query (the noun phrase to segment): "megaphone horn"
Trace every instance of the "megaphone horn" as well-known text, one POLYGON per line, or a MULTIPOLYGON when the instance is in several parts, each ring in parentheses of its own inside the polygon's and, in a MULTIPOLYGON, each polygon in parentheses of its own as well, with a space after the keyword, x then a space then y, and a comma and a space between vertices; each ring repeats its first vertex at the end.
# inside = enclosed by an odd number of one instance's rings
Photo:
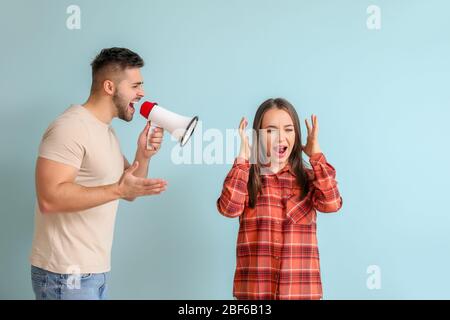
POLYGON ((143 117, 152 122, 152 125, 157 126, 163 128, 168 131, 179 141, 181 146, 184 146, 188 141, 192 135, 197 124, 198 120, 197 116, 192 117, 192 118, 179 115, 164 108, 160 106, 155 102, 146 101, 142 104, 140 109, 140 113, 143 117))

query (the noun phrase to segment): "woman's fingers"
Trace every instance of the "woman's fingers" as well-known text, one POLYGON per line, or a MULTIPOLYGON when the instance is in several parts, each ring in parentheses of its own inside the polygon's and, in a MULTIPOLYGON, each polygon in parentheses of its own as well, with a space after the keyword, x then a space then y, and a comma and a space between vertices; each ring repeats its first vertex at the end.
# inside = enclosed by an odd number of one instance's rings
POLYGON ((311 128, 307 119, 305 119, 305 123, 307 128, 307 134, 310 135, 311 133, 311 128))
POLYGON ((243 133, 244 129, 245 130, 247 123, 246 119, 245 118, 244 116, 241 120, 239 125, 239 129, 240 133, 243 133))
POLYGON ((309 123, 307 119, 305 119, 306 127, 307 127, 308 135, 316 136, 318 132, 319 125, 318 124, 318 120, 316 115, 311 115, 311 126, 309 123))
POLYGON ((313 132, 314 136, 317 136, 319 127, 318 122, 317 116, 315 114, 314 117, 314 121, 313 132))
POLYGON ((241 139, 245 141, 246 143, 248 140, 248 138, 245 133, 245 130, 247 126, 247 121, 245 117, 244 116, 241 120, 239 127, 239 133, 241 137, 241 139))

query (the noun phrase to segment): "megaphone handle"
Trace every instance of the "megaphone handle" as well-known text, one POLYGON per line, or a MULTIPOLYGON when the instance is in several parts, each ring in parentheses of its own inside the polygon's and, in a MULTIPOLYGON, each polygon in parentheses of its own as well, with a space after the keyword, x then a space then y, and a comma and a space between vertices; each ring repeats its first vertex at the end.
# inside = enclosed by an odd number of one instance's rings
POLYGON ((149 131, 148 129, 147 137, 146 142, 147 140, 146 148, 147 146, 147 150, 154 150, 154 148, 149 142, 149 141, 151 134, 153 134, 154 131, 157 126, 151 125, 149 131))

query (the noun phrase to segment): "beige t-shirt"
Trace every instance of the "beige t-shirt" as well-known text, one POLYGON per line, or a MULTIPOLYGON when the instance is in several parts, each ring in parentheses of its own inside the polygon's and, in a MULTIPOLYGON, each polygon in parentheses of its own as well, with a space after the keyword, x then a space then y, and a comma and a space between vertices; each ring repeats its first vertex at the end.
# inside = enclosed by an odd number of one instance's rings
MULTIPOLYGON (((52 272, 64 274, 83 273, 102 273, 110 270, 110 260, 115 218, 118 205, 118 201, 114 201, 86 210, 70 213, 55 213, 41 214, 36 200, 35 211, 35 230, 30 261, 32 265, 52 272)), ((75 167, 78 171, 75 183, 88 187, 105 185, 117 182, 120 178, 124 169, 124 161, 118 140, 112 127, 100 121, 87 109, 79 105, 72 105, 48 127, 42 139, 39 149, 39 156, 75 167)))

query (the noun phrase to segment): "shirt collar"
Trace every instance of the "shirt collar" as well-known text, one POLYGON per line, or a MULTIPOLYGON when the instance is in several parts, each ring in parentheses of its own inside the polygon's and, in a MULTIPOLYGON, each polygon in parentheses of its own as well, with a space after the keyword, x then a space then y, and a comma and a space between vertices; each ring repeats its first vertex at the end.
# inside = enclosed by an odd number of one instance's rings
POLYGON ((277 176, 284 174, 282 173, 288 172, 292 174, 294 177, 295 175, 295 173, 293 169, 289 163, 286 164, 286 165, 275 174, 273 175, 279 175, 277 176))
POLYGON ((286 166, 279 171, 279 174, 286 172, 290 172, 293 175, 295 175, 294 169, 291 167, 290 163, 287 163, 286 166))

